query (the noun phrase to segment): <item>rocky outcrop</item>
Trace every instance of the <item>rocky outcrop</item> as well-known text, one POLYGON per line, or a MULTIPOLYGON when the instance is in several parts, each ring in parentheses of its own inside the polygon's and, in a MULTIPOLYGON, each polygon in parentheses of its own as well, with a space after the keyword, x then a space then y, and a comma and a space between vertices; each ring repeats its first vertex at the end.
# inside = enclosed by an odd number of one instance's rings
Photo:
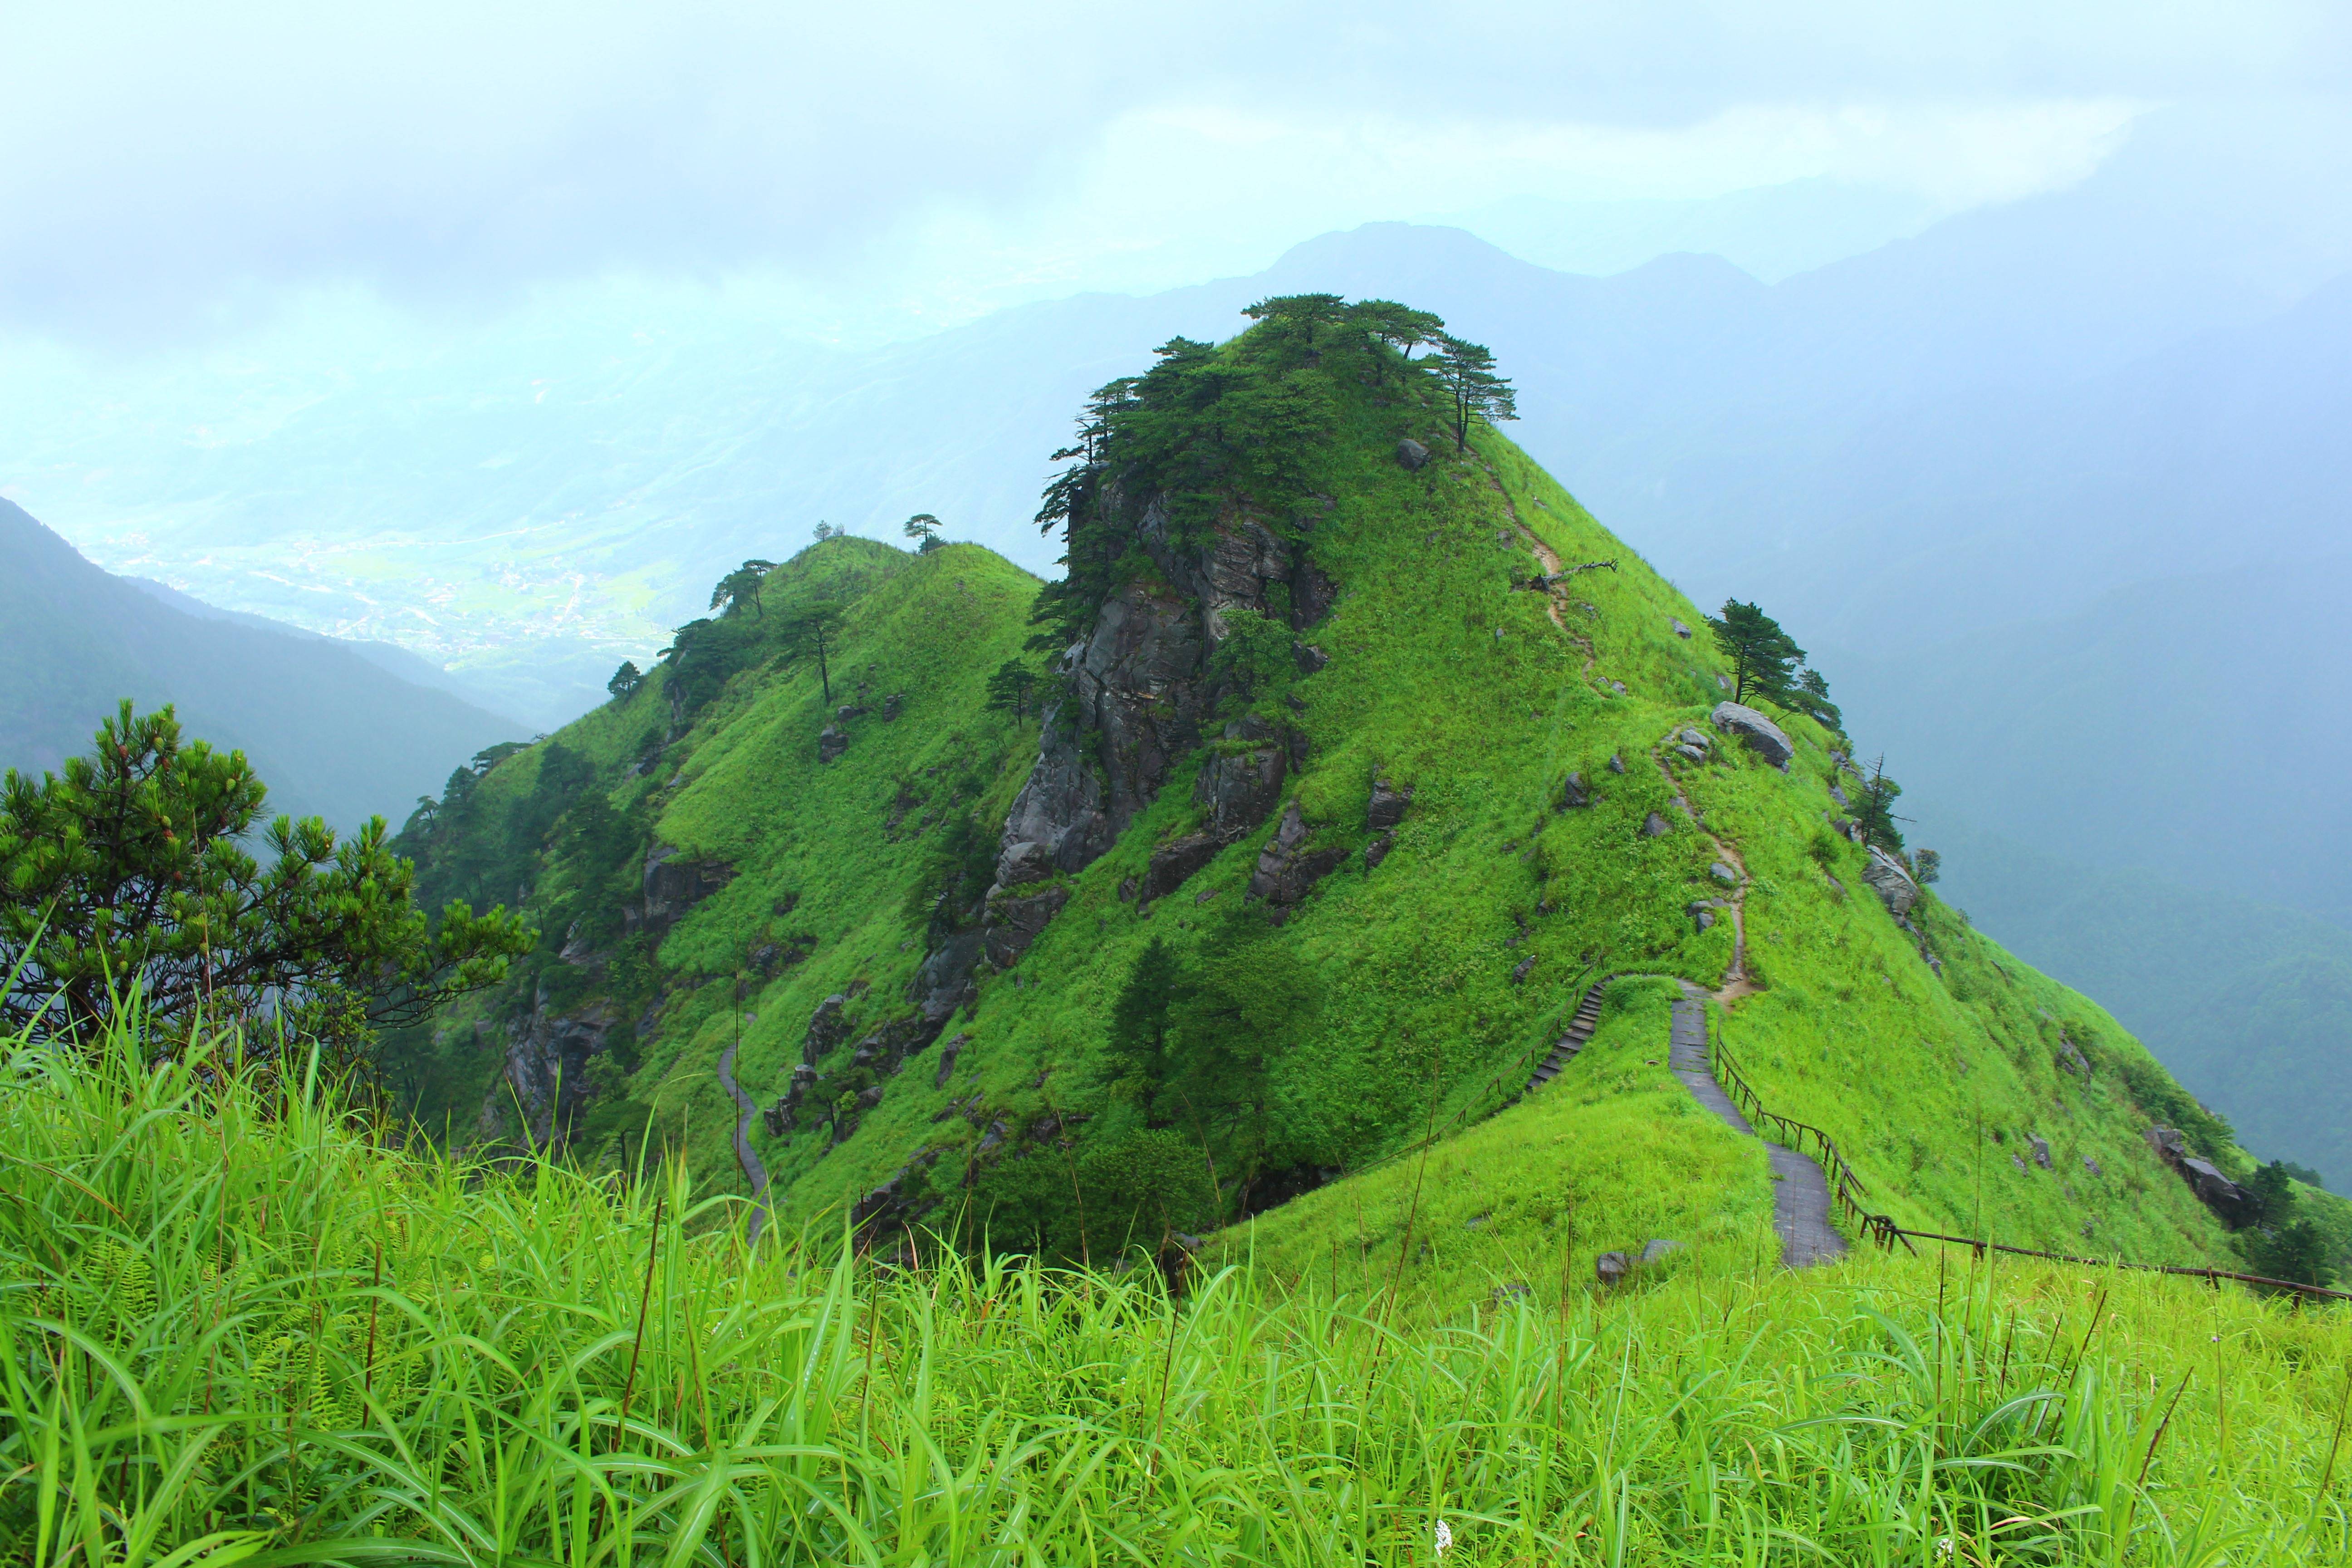
POLYGON ((1587 808, 1591 805, 1593 797, 1580 773, 1572 772, 1566 776, 1558 809, 1564 810, 1587 808))
POLYGON ((578 1109, 591 1097, 588 1070, 589 1059, 604 1051, 619 1015, 608 1005, 600 1001, 571 1013, 550 1013, 543 986, 535 994, 531 1011, 508 1025, 504 1068, 485 1108, 484 1128, 494 1128, 503 1118, 492 1113, 510 1107, 520 1111, 528 1142, 536 1148, 562 1144, 578 1109))
POLYGON ((846 1015, 848 997, 843 993, 827 996, 814 1011, 803 1036, 801 1061, 793 1068, 785 1093, 762 1114, 771 1135, 781 1136, 793 1127, 796 1111, 816 1079, 819 1060, 848 1039, 851 1026, 846 1015))
POLYGON ((1892 914, 1899 918, 1906 916, 1918 900, 1918 889, 1909 873, 1895 858, 1873 845, 1868 849, 1864 879, 1892 914))
POLYGON ((1150 856, 1139 893, 1145 902, 1155 900, 1177 890, 1181 885, 1209 863, 1223 847, 1225 841, 1216 834, 1205 833, 1182 837, 1161 845, 1150 856))
POLYGON ((972 1000, 977 993, 971 976, 982 951, 982 933, 976 929, 950 932, 926 958, 908 987, 908 999, 917 1006, 927 1026, 935 1031, 941 1027, 957 1008, 972 1000))
POLYGON ((818 760, 821 764, 827 764, 836 760, 845 752, 849 742, 848 733, 837 724, 828 724, 820 733, 818 740, 818 760))
POLYGON ((1346 853, 1341 847, 1309 847, 1310 830, 1295 801, 1286 809, 1280 826, 1260 854, 1246 896, 1284 910, 1301 901, 1318 880, 1338 867, 1346 853))
MULTIPOLYGON (((1152 559, 1157 579, 1136 578, 1110 594, 1086 636, 1066 652, 1059 668, 1066 692, 1045 713, 1037 760, 1003 825, 1000 866, 1022 873, 1018 880, 1002 878, 988 898, 986 952, 1000 965, 1017 958, 1067 894, 1013 894, 1024 883, 1080 869, 1099 857, 1156 797, 1176 767, 1201 742, 1202 723, 1219 696, 1207 658, 1227 634, 1226 616, 1237 608, 1268 616, 1286 604, 1293 630, 1302 630, 1329 609, 1338 586, 1256 518, 1236 509, 1221 520, 1199 548, 1178 549, 1167 508, 1154 500, 1132 517, 1136 541, 1152 559)), ((1279 742, 1213 760, 1201 784, 1215 833, 1236 837, 1265 818, 1297 758, 1279 742)), ((1117 512, 1125 505, 1113 488, 1100 503, 1117 512)))
POLYGON ((1203 806, 1208 833, 1223 842, 1245 836, 1265 822, 1278 804, 1288 770, 1287 751, 1271 726, 1261 721, 1244 720, 1226 727, 1228 742, 1249 740, 1265 742, 1247 751, 1219 749, 1206 760, 1196 777, 1194 799, 1203 806))
POLYGON ((1783 731, 1767 717, 1755 710, 1727 700, 1717 705, 1710 717, 1716 729, 1736 736, 1770 764, 1785 771, 1794 755, 1794 747, 1783 731))
POLYGON ((939 1066, 935 1074, 934 1088, 944 1088, 951 1076, 961 1051, 971 1037, 960 1033, 948 1040, 943 1047, 939 1066))
POLYGON ((1413 791, 1409 787, 1399 791, 1384 778, 1375 777, 1367 807, 1366 825, 1369 832, 1386 833, 1401 824, 1412 802, 1413 791))
POLYGON ((1026 896, 1001 889, 991 891, 982 939, 984 957, 1000 969, 1011 967, 1034 941, 1053 917, 1066 904, 1071 894, 1066 886, 1051 886, 1026 896))
POLYGON ((728 884, 734 875, 733 868, 722 862, 686 858, 673 847, 656 844, 650 850, 644 864, 641 881, 643 923, 656 930, 664 929, 684 916, 698 903, 728 884))
POLYGON ((895 1172, 889 1178, 852 1204, 849 1217, 856 1247, 862 1252, 872 1249, 892 1235, 908 1228, 912 1221, 929 1205, 927 1184, 917 1179, 939 1158, 937 1150, 928 1150, 895 1172))
POLYGON ((1291 577, 1291 620, 1295 628, 1302 630, 1324 621, 1337 603, 1339 585, 1311 562, 1302 557, 1294 567, 1291 577))
POLYGON ((1416 440, 1408 437, 1399 440, 1395 449, 1396 459, 1408 470, 1418 471, 1430 460, 1431 449, 1416 440))
POLYGON ((1663 837, 1671 832, 1671 825, 1661 814, 1654 811, 1647 814, 1640 831, 1642 837, 1649 838, 1663 837))
POLYGON ((2184 1135, 2175 1129, 2151 1126, 2143 1135, 2162 1161, 2182 1176, 2200 1201, 2229 1228, 2243 1228, 2259 1219, 2262 1207, 2253 1194, 2233 1181, 2212 1163, 2189 1152, 2184 1135))

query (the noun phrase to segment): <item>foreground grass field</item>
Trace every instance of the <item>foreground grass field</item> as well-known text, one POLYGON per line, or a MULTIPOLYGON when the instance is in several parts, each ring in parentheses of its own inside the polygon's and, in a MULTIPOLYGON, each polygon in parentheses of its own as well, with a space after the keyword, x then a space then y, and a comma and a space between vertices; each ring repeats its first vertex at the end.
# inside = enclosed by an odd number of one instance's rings
POLYGON ((0 1084, 0 1559, 39 1565, 140 1563, 2341 1563, 2351 1551, 2352 1459, 2341 1453, 2352 1331, 2345 1315, 2147 1277, 1864 1257, 1811 1277, 1726 1266, 1671 1271, 1603 1297, 1558 1275, 1437 1322, 1387 1300, 1378 1266, 1330 1283, 1244 1267, 1201 1274, 1172 1301, 1155 1271, 1052 1273, 998 1258, 879 1272, 824 1236, 747 1250, 733 1198, 695 1203, 676 1168, 624 1186, 539 1163, 495 1171, 390 1152, 316 1094, 220 1081, 196 1064, 153 1065, 121 1038, 98 1060, 12 1047, 0 1084))

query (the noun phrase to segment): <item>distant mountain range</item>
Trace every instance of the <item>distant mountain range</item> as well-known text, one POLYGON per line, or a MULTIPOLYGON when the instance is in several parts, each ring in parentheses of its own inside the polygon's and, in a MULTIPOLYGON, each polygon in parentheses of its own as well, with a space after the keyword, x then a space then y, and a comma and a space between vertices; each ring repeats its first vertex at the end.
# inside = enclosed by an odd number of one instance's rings
MULTIPOLYGON (((814 345, 726 300, 605 285, 541 300, 482 330, 436 340, 405 323, 291 324, 240 368, 17 374, 0 379, 0 481, 43 504, 97 559, 251 611, 425 650, 541 729, 593 707, 620 658, 645 658, 739 560, 788 555, 819 519, 885 539, 918 510, 1042 573, 1055 552, 1029 523, 1045 464, 1084 395, 1175 334, 1222 339, 1253 298, 1308 289, 1414 300, 1493 348, 1521 390, 1515 437, 1699 605, 1757 598, 1817 655, 1859 741, 1886 754, 1927 845, 1970 820, 2039 855, 2352 924, 2352 861, 2330 794, 2348 762, 2328 678, 2343 665, 2344 504, 2352 480, 2352 199, 2327 138, 2274 136, 2247 158, 2184 119, 2150 116, 2096 173, 2071 188, 1973 213, 1769 285, 1717 257, 1671 255, 1605 279, 1546 270, 1456 228, 1381 224, 1304 243, 1262 273, 1140 298, 1095 294, 1009 310, 937 335, 859 351, 814 345)), ((2092 975, 2018 936, 2026 955, 2097 993, 2092 975)), ((1997 936, 2002 904, 1970 895, 1997 936)), ((2244 973, 2214 956, 2213 984, 2244 973)))
POLYGON ((524 727, 468 702, 445 688, 428 664, 402 650, 344 643, 198 604, 169 589, 115 577, 97 568, 17 506, 0 500, 0 764, 37 774, 88 749, 100 722, 126 697, 146 710, 172 702, 187 735, 245 752, 269 789, 269 808, 351 828, 375 814, 400 823, 420 795, 438 790, 453 769, 492 742, 520 738, 524 727))

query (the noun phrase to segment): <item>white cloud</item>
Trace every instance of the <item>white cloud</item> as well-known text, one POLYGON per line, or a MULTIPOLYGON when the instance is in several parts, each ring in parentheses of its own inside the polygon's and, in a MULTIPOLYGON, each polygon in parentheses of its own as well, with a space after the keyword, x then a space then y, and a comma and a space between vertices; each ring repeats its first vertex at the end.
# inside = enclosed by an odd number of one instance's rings
POLYGON ((1298 5, 1205 0, 1181 6, 747 4, 423 0, 368 10, 301 5, 15 6, 0 31, 11 89, 0 100, 0 319, 69 336, 140 339, 276 309, 287 289, 361 281, 406 302, 503 300, 533 283, 622 270, 667 278, 782 273, 824 292, 894 292, 918 316, 1059 280, 1158 282, 1196 265, 1244 266, 1323 226, 1524 195, 1685 195, 1813 173, 1914 186, 1956 206, 2068 178, 2130 102, 2338 84, 2346 57, 2344 20, 2322 5, 1886 5, 1884 0, 1546 3, 1450 9, 1401 0, 1298 5))

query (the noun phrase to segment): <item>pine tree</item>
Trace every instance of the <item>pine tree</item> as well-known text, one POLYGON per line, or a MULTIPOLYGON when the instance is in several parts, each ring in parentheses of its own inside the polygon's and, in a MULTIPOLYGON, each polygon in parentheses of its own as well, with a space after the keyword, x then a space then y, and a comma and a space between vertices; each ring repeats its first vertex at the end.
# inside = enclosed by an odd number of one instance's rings
POLYGON ((985 685, 986 707, 992 710, 1010 712, 1017 721, 1026 716, 1029 698, 1039 679, 1035 671, 1017 660, 1008 660, 988 678, 985 685))
POLYGON ((375 1026, 413 1022, 452 997, 498 983, 536 937, 501 908, 477 918, 465 902, 452 902, 434 924, 413 904, 414 866, 388 850, 381 816, 342 839, 319 819, 279 817, 259 827, 267 790, 239 751, 222 755, 199 740, 184 744, 173 709, 140 717, 127 700, 97 734, 95 750, 37 783, 12 769, 0 785, 0 972, 15 978, 0 994, 0 1028, 71 1037, 135 1005, 160 1040, 185 1037, 199 1017, 221 1024, 276 1015, 289 1030, 354 1055, 366 1049, 375 1026), (246 849, 248 843, 273 852, 267 869, 246 849))
POLYGON ((1170 1076, 1168 1047, 1172 1031, 1171 1012, 1184 987, 1179 961, 1161 938, 1154 936, 1135 960, 1111 1010, 1108 1042, 1110 1058, 1121 1082, 1137 1100, 1148 1120, 1153 1116, 1155 1104, 1170 1076))
POLYGON ((1892 810, 1893 802, 1903 794, 1902 786, 1884 773, 1883 757, 1874 766, 1872 776, 1864 784, 1854 807, 1856 820, 1863 831, 1865 844, 1899 857, 1904 849, 1904 837, 1896 824, 1902 820, 1892 810))
POLYGON ((784 660, 814 657, 818 663, 824 700, 830 706, 829 658, 837 642, 839 629, 845 616, 845 605, 835 601, 812 601, 796 609, 783 626, 784 660))
POLYGON ((943 547, 946 542, 938 536, 942 523, 934 514, 918 513, 908 519, 902 526, 902 532, 909 539, 915 541, 918 553, 928 553, 943 547))
MULTIPOLYGON (((1745 704, 1752 694, 1782 702, 1798 688, 1794 673, 1807 656, 1772 618, 1754 604, 1726 600, 1721 615, 1705 617, 1720 650, 1734 667, 1733 701, 1745 704)), ((1819 692, 1825 701, 1827 688, 1823 681, 1819 692)))
POLYGON ((1439 384, 1453 404, 1457 449, 1466 451, 1467 426, 1474 415, 1492 421, 1516 419, 1515 389, 1494 371, 1494 357, 1487 348, 1441 333, 1437 337, 1440 352, 1433 369, 1439 384))
POLYGON ((759 599, 759 588, 765 575, 773 569, 774 563, 755 559, 746 561, 738 568, 725 576, 714 586, 709 607, 730 616, 747 605, 754 609, 755 618, 764 616, 759 599))
POLYGON ((643 674, 632 661, 625 660, 607 682, 607 691, 616 701, 625 701, 641 688, 644 679, 643 674))

